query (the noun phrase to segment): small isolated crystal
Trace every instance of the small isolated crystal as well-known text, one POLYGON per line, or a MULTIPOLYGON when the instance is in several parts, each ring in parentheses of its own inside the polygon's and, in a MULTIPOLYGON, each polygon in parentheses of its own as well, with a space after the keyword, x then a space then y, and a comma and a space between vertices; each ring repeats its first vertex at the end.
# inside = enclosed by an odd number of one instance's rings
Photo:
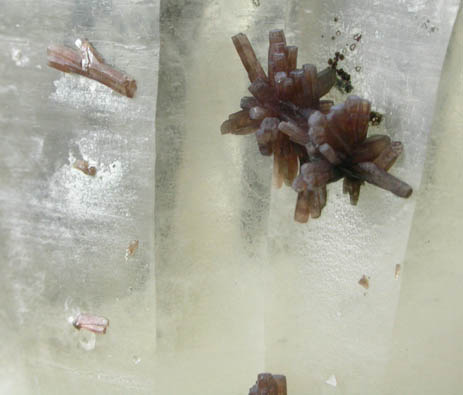
POLYGON ((137 88, 136 81, 130 77, 106 64, 101 56, 90 43, 88 40, 77 39, 75 42, 78 52, 67 47, 54 45, 50 45, 47 50, 48 60, 48 65, 63 72, 76 73, 99 82, 127 97, 132 98, 137 88))
POLYGON ((370 288, 369 287, 369 278, 366 276, 364 274, 358 282, 359 286, 360 285, 366 289, 370 288))
POLYGON ((401 266, 400 264, 396 264, 395 269, 395 278, 396 280, 399 279, 401 270, 401 266))
POLYGON ((134 255, 139 246, 139 240, 132 240, 129 244, 126 250, 126 259, 129 257, 134 255))
POLYGON ((230 115, 221 127, 222 134, 237 134, 242 135, 255 133, 259 150, 262 155, 273 156, 273 183, 278 189, 284 183, 298 192, 294 218, 297 222, 306 223, 310 217, 318 218, 327 201, 327 184, 343 179, 343 193, 349 194, 351 204, 357 205, 361 186, 366 182, 391 192, 399 197, 408 198, 412 192, 412 187, 387 172, 404 149, 402 144, 384 135, 367 136, 369 123, 379 122, 377 114, 372 115, 370 102, 357 96, 349 96, 344 103, 336 105, 331 101, 321 99, 336 84, 337 62, 344 55, 338 54, 330 67, 318 72, 316 66, 307 63, 297 68, 297 47, 287 45, 284 31, 276 29, 269 32, 268 68, 266 74, 256 57, 253 49, 244 33, 237 34, 232 40, 251 81, 249 90, 254 97, 243 97, 240 104, 241 110, 230 115))
POLYGON ((84 329, 97 334, 105 334, 107 329, 109 325, 109 320, 103 317, 84 313, 80 313, 74 320, 73 325, 77 330, 84 329))
POLYGON ((81 171, 85 174, 87 175, 94 176, 96 175, 96 168, 92 166, 89 166, 89 165, 88 161, 82 160, 76 160, 73 165, 73 167, 81 171))
POLYGON ((249 395, 287 395, 287 388, 286 377, 283 375, 273 375, 269 373, 260 373, 258 377, 256 384, 249 389, 249 395))

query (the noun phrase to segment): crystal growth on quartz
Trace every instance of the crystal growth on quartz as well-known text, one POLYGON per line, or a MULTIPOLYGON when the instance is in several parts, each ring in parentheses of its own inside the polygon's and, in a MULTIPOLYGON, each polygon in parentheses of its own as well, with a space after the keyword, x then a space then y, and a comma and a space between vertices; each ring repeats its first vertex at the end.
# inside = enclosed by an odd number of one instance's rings
POLYGON ((64 72, 79 74, 99 82, 127 97, 132 98, 137 88, 136 81, 124 73, 111 67, 105 63, 102 57, 96 50, 88 40, 77 39, 75 42, 78 52, 67 47, 52 44, 47 48, 48 64, 51 67, 64 72))
POLYGON ((105 334, 107 329, 109 325, 109 320, 103 317, 85 313, 81 313, 73 320, 72 324, 77 330, 84 329, 94 333, 101 334, 105 334))
POLYGON ((287 383, 285 375, 273 375, 269 373, 259 373, 257 381, 249 391, 249 395, 287 395, 287 383))
POLYGON ((297 68, 298 47, 287 45, 283 30, 270 30, 267 73, 263 70, 247 37, 242 33, 235 35, 232 40, 250 79, 249 90, 253 97, 243 97, 240 104, 241 110, 231 114, 221 127, 221 134, 255 134, 259 150, 262 155, 273 156, 273 183, 278 189, 284 184, 292 187, 298 194, 296 199, 295 220, 304 224, 310 218, 319 218, 327 200, 327 184, 343 179, 343 192, 349 194, 351 204, 356 205, 359 199, 360 187, 366 182, 387 190, 400 197, 407 198, 412 194, 412 187, 387 172, 404 149, 402 144, 384 135, 367 136, 371 110, 370 102, 357 96, 348 96, 345 102, 335 105, 331 100, 321 100, 336 83, 336 71, 332 66, 318 72, 316 66, 307 63, 297 68))

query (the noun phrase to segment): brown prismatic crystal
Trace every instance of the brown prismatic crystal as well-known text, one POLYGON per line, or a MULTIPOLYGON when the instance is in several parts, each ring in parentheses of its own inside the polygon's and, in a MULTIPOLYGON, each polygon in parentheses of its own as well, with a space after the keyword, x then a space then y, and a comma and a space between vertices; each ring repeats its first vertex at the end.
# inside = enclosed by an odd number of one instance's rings
POLYGON ((369 289, 370 284, 369 281, 369 277, 368 277, 365 275, 364 274, 358 282, 358 284, 365 288, 365 289, 369 289))
POLYGON ((95 167, 89 165, 88 161, 82 160, 76 160, 73 165, 73 167, 81 171, 85 174, 91 176, 95 176, 97 171, 95 167))
POLYGON ((253 48, 245 34, 240 33, 231 38, 235 47, 248 74, 250 81, 252 82, 259 77, 266 78, 265 72, 257 59, 253 48))
POLYGON ((137 250, 139 246, 139 240, 132 240, 129 244, 126 250, 126 258, 127 258, 134 255, 137 250))
MULTIPOLYGON (((387 172, 404 149, 402 144, 384 135, 367 136, 371 115, 371 102, 356 96, 348 96, 344 103, 334 105, 333 101, 320 99, 336 84, 338 70, 333 66, 318 72, 315 65, 305 64, 298 68, 297 63, 298 48, 294 46, 288 46, 283 30, 276 29, 269 32, 268 76, 262 68, 246 35, 240 33, 232 38, 239 55, 251 81, 249 90, 254 97, 242 97, 240 105, 242 110, 230 115, 221 128, 222 134, 246 134, 255 133, 260 153, 267 156, 273 155, 273 183, 279 189, 283 183, 292 186, 298 194, 294 218, 297 222, 306 223, 310 217, 318 218, 327 202, 327 184, 343 178, 343 192, 349 194, 351 204, 357 204, 361 186, 366 182, 391 192, 397 196, 407 198, 412 194, 412 187, 387 172)), ((336 61, 343 58, 342 54, 337 54, 336 61)))
POLYGON ((260 373, 257 380, 256 384, 249 389, 249 395, 287 395, 287 388, 286 377, 283 375, 273 375, 269 373, 260 373))
POLYGON ((103 317, 84 313, 79 313, 72 323, 74 327, 79 330, 84 329, 92 332, 98 334, 105 334, 107 329, 109 325, 109 320, 103 317))
POLYGON ((137 88, 136 81, 130 77, 106 64, 101 56, 90 43, 88 40, 83 40, 77 39, 76 44, 79 50, 76 51, 64 46, 50 45, 47 50, 48 58, 48 65, 61 71, 71 73, 75 73, 97 81, 126 96, 132 98, 137 88))

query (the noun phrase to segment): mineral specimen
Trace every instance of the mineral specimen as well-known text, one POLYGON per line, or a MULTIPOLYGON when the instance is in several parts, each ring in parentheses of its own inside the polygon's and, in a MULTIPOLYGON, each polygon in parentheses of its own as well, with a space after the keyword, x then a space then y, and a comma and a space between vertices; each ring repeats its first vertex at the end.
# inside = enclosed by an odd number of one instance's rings
POLYGON ((260 373, 258 377, 256 384, 249 389, 249 395, 287 395, 287 388, 286 377, 282 375, 273 375, 269 373, 260 373))
POLYGON ((109 321, 106 318, 85 313, 81 313, 76 317, 72 323, 75 328, 79 330, 81 329, 85 329, 94 333, 99 334, 105 334, 107 329, 109 325, 109 321))
POLYGON ((369 277, 368 277, 365 275, 364 274, 358 282, 358 284, 365 288, 366 289, 368 289, 370 284, 369 283, 369 277))
POLYGON ((357 96, 348 96, 345 103, 334 105, 333 101, 320 99, 336 84, 336 59, 331 66, 319 72, 314 65, 306 64, 297 69, 297 47, 287 45, 283 30, 272 30, 269 34, 268 70, 266 74, 258 60, 248 38, 242 33, 237 34, 232 40, 251 81, 249 90, 254 97, 243 97, 240 104, 241 110, 230 115, 221 127, 221 133, 243 135, 255 133, 259 150, 263 156, 273 156, 273 171, 274 185, 279 189, 283 183, 292 187, 298 194, 295 213, 295 221, 305 223, 311 217, 318 218, 327 201, 327 184, 343 179, 343 192, 349 194, 351 204, 357 205, 361 185, 366 182, 387 190, 400 197, 408 198, 413 191, 410 186, 387 172, 403 150, 402 144, 384 135, 366 136, 371 118, 371 103, 357 96))
POLYGON ((98 53, 88 40, 83 40, 77 39, 75 43, 79 51, 75 51, 67 47, 54 45, 50 45, 47 50, 48 58, 48 65, 61 71, 71 73, 76 73, 97 81, 126 96, 132 98, 137 88, 136 81, 130 77, 119 71, 112 68, 104 62, 103 58, 98 53))
POLYGON ((81 171, 85 174, 91 176, 95 176, 96 174, 96 168, 92 166, 89 166, 89 165, 88 161, 84 160, 76 160, 73 165, 73 167, 81 171))
POLYGON ((132 240, 127 247, 125 256, 126 260, 130 257, 134 255, 137 250, 139 246, 139 240, 132 240))

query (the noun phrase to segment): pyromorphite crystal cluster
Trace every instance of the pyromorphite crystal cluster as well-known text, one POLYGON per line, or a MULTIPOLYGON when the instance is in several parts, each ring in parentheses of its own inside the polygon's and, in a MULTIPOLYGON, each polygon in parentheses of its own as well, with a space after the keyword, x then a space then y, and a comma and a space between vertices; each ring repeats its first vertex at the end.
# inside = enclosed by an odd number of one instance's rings
POLYGON ((228 133, 242 135, 255 133, 261 155, 273 156, 273 174, 275 186, 279 188, 284 183, 292 187, 298 194, 295 213, 295 220, 304 224, 310 218, 319 217, 327 199, 326 184, 344 179, 343 191, 350 194, 350 203, 357 204, 360 188, 365 181, 405 198, 411 196, 412 188, 387 172, 402 151, 402 144, 384 135, 367 136, 371 109, 370 102, 357 96, 349 96, 343 104, 336 105, 330 100, 320 100, 336 83, 336 71, 331 66, 319 73, 314 65, 306 64, 297 69, 297 47, 287 45, 283 30, 271 30, 269 36, 268 70, 266 75, 246 35, 240 33, 231 38, 251 81, 249 90, 254 97, 242 97, 241 110, 230 115, 220 128, 223 135, 228 133))

